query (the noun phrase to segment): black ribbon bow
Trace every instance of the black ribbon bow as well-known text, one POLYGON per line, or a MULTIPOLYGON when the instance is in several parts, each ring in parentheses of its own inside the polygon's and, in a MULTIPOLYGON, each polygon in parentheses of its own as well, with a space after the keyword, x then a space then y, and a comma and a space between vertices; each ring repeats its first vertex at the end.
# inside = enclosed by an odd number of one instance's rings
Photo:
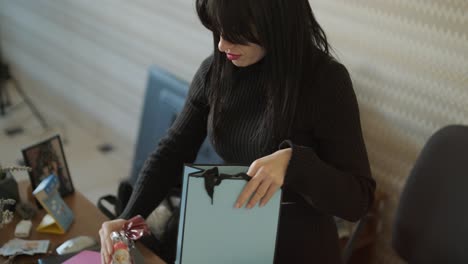
POLYGON ((223 174, 219 174, 219 172, 218 167, 214 167, 212 168, 207 170, 200 176, 204 177, 204 182, 205 188, 207 193, 211 199, 211 204, 213 204, 214 188, 216 186, 220 185, 221 181, 225 179, 237 179, 241 178, 249 182, 250 178, 246 173, 240 173, 233 175, 223 174))

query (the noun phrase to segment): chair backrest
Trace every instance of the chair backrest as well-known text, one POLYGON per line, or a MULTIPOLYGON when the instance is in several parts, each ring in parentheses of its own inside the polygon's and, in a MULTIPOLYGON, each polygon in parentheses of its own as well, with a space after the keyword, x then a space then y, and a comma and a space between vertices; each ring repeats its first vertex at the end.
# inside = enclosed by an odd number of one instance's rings
MULTIPOLYGON (((156 148, 159 141, 166 133, 169 128, 176 118, 178 113, 181 111, 186 97, 188 93, 188 84, 166 71, 156 66, 152 66, 149 70, 149 74, 140 125, 139 134, 135 151, 130 178, 133 183, 135 181, 145 161, 151 152, 156 148)), ((195 163, 213 164, 218 163, 222 161, 213 149, 208 140, 205 140, 200 149, 195 163)))
POLYGON ((400 198, 393 229, 393 247, 400 256, 409 263, 468 263, 468 127, 455 125, 443 128, 434 134, 425 145, 418 158, 408 178, 400 198))

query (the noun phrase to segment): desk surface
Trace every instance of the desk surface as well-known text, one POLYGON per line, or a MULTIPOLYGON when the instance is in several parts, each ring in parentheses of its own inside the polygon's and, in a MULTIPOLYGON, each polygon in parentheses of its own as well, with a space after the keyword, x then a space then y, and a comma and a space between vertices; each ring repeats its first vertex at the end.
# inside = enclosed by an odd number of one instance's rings
MULTIPOLYGON (((51 254, 55 254, 55 248, 68 239, 81 235, 85 235, 93 237, 99 242, 99 236, 98 232, 103 222, 109 219, 99 211, 97 207, 84 197, 79 191, 75 191, 75 193, 64 198, 65 201, 74 213, 75 219, 70 228, 64 235, 58 235, 42 233, 37 232, 35 229, 45 214, 45 210, 39 210, 38 214, 32 219, 33 226, 31 230, 31 235, 25 239, 36 240, 40 240, 45 239, 51 242, 49 249, 51 254)), ((0 245, 1 246, 14 237, 14 230, 17 223, 22 219, 16 213, 13 222, 1 228, 0 245)), ((141 244, 137 243, 137 247, 145 259, 145 263, 165 264, 166 263, 141 244)), ((26 180, 19 183, 20 194, 22 201, 28 200, 32 202, 32 197, 30 184, 26 180)), ((33 257, 27 256, 17 256, 14 263, 36 263, 37 259, 45 255, 38 255, 33 257)), ((7 259, 0 256, 0 264, 7 259)))

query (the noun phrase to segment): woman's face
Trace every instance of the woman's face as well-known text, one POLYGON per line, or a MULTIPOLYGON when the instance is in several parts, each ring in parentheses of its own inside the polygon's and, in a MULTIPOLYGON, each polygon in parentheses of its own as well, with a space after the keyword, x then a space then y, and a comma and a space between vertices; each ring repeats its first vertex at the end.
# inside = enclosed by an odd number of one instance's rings
POLYGON ((262 59, 265 55, 265 49, 258 45, 253 43, 249 43, 245 45, 238 44, 234 44, 220 37, 220 42, 219 40, 218 47, 219 51, 225 53, 228 60, 230 60, 235 66, 240 67, 245 67, 256 63, 262 59))

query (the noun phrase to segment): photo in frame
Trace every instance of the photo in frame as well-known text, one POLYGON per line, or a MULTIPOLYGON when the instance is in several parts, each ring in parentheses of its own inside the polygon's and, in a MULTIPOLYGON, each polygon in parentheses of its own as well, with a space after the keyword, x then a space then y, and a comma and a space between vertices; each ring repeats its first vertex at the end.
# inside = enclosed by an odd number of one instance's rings
POLYGON ((29 176, 33 190, 37 187, 42 180, 53 174, 57 176, 59 180, 59 191, 62 197, 66 196, 74 192, 74 188, 63 149, 62 141, 59 135, 55 135, 55 136, 28 147, 22 150, 25 165, 32 168, 29 172, 29 176))

